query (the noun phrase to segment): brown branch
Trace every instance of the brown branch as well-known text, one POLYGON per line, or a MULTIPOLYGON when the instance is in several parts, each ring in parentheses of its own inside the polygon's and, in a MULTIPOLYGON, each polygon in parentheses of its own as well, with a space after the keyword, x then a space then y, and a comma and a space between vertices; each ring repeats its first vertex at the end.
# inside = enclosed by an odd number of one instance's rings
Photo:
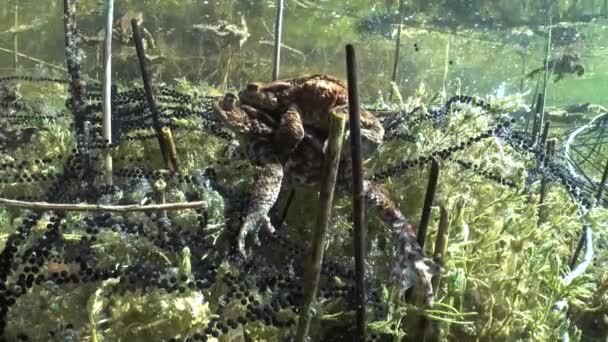
POLYGON ((0 207, 7 207, 42 210, 55 210, 78 211, 100 211, 123 212, 138 212, 164 210, 177 210, 197 208, 207 209, 207 205, 206 201, 201 201, 177 203, 169 203, 143 206, 138 204, 126 205, 110 205, 88 204, 68 204, 41 202, 31 202, 0 198, 0 207))

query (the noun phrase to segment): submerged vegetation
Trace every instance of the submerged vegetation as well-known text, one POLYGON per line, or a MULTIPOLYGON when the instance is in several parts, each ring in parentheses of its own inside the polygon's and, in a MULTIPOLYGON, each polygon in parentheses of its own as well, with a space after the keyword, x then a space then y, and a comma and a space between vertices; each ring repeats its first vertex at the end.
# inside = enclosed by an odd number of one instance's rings
MULTIPOLYGON (((306 271, 319 207, 318 190, 283 187, 270 217, 278 232, 260 231, 260 245, 247 243, 249 258, 239 255, 236 241, 260 168, 237 156, 234 135, 213 113, 212 104, 227 91, 237 91, 252 81, 269 82, 272 68, 274 1, 116 1, 112 101, 112 141, 104 141, 102 111, 103 1, 76 1, 76 40, 83 52, 69 62, 80 66, 83 106, 74 107, 74 76, 65 69, 63 2, 12 0, 1 6, 0 17, 13 24, 0 29, 0 110, 0 341, 281 341, 293 339, 305 296, 306 271), (131 18, 146 28, 145 59, 151 74, 159 122, 147 100, 132 39, 131 18), (162 204, 191 205, 180 209, 145 206, 162 204), (104 167, 108 152, 113 160, 113 172, 104 167), (170 128, 160 138, 159 126, 170 128), (82 210, 83 203, 100 206, 82 210), (61 202, 71 207, 47 207, 61 202), (124 212, 125 205, 141 210, 124 212), (172 142, 176 153, 166 154, 172 142)), ((423 252, 442 266, 441 276, 433 278, 434 305, 423 307, 416 293, 405 294, 392 276, 393 261, 399 256, 389 228, 376 213, 368 209, 366 245, 367 341, 471 340, 604 341, 608 335, 608 252, 608 188, 601 182, 608 159, 605 132, 608 122, 606 51, 608 3, 599 1, 413 1, 402 7, 398 1, 328 1, 286 0, 281 67, 282 79, 308 73, 330 73, 345 79, 344 44, 356 43, 362 106, 379 118, 385 131, 383 143, 365 165, 366 177, 385 186, 415 231, 429 219, 423 252), (401 31, 397 78, 391 79, 396 34, 401 31), (437 187, 425 208, 430 175, 438 172, 437 187)), ((355 341, 356 303, 351 195, 335 192, 317 300, 311 307, 311 338, 316 341, 355 341)))

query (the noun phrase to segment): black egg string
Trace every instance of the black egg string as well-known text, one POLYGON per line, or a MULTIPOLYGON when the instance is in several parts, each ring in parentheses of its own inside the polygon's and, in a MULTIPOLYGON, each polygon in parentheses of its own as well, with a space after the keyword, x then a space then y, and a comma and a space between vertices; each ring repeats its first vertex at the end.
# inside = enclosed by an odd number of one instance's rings
POLYGON ((499 184, 504 185, 513 189, 517 189, 517 184, 513 181, 505 178, 500 175, 487 170, 483 170, 480 165, 476 164, 472 162, 458 159, 451 159, 464 168, 482 176, 487 179, 495 182, 499 184))
POLYGON ((10 75, 12 76, 8 76, 0 77, 0 83, 4 83, 14 81, 38 82, 46 82, 53 83, 68 84, 70 80, 60 78, 46 77, 23 76, 19 75, 10 75))
POLYGON ((444 107, 447 112, 451 112, 454 104, 466 104, 474 107, 478 107, 486 111, 491 111, 491 105, 483 100, 473 96, 465 95, 458 95, 450 98, 446 103, 444 107))
POLYGON ((0 113, 0 119, 7 122, 2 125, 3 126, 13 125, 20 124, 37 124, 43 122, 48 121, 52 122, 65 117, 65 113, 61 112, 57 112, 59 113, 51 114, 34 113, 24 114, 12 114, 0 113))
POLYGON ((434 159, 446 159, 456 152, 462 151, 464 150, 473 144, 494 136, 498 135, 508 128, 512 122, 511 120, 502 120, 493 127, 487 129, 483 132, 469 138, 464 141, 443 149, 433 151, 427 155, 418 157, 417 159, 407 160, 395 165, 389 167, 385 170, 378 173, 373 176, 372 179, 381 180, 401 172, 427 163, 434 159))
POLYGON ((456 95, 447 100, 443 107, 436 107, 420 113, 422 106, 417 106, 408 113, 402 112, 382 119, 385 130, 385 139, 388 140, 398 139, 412 142, 416 138, 411 135, 406 133, 400 133, 398 130, 399 126, 405 123, 409 129, 419 125, 426 120, 434 125, 440 125, 444 124, 451 113, 455 104, 465 104, 474 107, 480 108, 482 111, 487 112, 491 110, 491 105, 483 100, 473 96, 465 95, 456 95))
POLYGON ((591 208, 593 195, 590 191, 586 192, 582 190, 585 185, 582 181, 578 180, 570 173, 570 169, 565 165, 561 164, 555 160, 550 160, 546 154, 545 150, 536 144, 531 135, 521 132, 514 131, 506 141, 515 148, 530 153, 536 157, 538 172, 547 180, 561 183, 574 200, 582 206, 587 209, 591 208))

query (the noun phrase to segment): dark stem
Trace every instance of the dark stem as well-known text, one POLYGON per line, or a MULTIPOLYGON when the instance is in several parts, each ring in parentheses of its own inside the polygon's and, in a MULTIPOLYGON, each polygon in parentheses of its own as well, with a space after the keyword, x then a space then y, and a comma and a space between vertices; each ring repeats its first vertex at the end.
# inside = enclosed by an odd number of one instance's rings
POLYGON ((544 93, 539 93, 537 97, 537 100, 536 105, 533 111, 534 119, 533 117, 532 138, 534 142, 538 139, 537 138, 538 132, 540 127, 539 122, 539 117, 542 110, 542 108, 544 101, 544 93))
POLYGON ((280 227, 286 219, 287 215, 296 193, 294 189, 291 189, 287 200, 284 208, 280 217, 280 220, 278 226, 280 227))
POLYGON ((398 71, 399 59, 400 53, 401 37, 403 21, 403 14, 404 0, 400 0, 399 5, 399 25, 397 33, 395 51, 394 62, 391 81, 396 82, 398 71))
POLYGON ((150 79, 146 66, 146 59, 140 28, 136 19, 132 19, 131 23, 133 34, 133 39, 134 41, 140 68, 143 84, 145 94, 148 105, 152 114, 153 124, 159 143, 160 148, 166 168, 167 169, 173 172, 175 171, 174 166, 170 161, 169 152, 162 135, 162 130, 159 113, 153 96, 150 79))
POLYGON ((429 178, 424 203, 420 224, 418 228, 417 239, 419 244, 423 249, 426 236, 431 215, 431 209, 434 199, 436 191, 438 181, 439 173, 439 163, 434 159, 432 160, 429 178))
POLYGON ((541 148, 544 147, 547 140, 551 122, 550 121, 546 121, 544 124, 543 130, 541 138, 540 145, 539 145, 541 148))
POLYGON ((587 225, 584 225, 583 228, 578 244, 575 250, 571 260, 570 263, 570 269, 573 270, 579 257, 581 251, 585 244, 586 229, 587 230, 588 229, 587 225))
POLYGON ((548 80, 554 70, 549 70, 549 59, 551 52, 552 26, 551 6, 553 5, 553 1, 548 8, 547 11, 548 16, 547 20, 548 24, 548 33, 546 49, 545 54, 545 65, 543 79, 543 90, 542 92, 543 96, 540 110, 539 127, 544 125, 544 121, 546 104, 547 90, 547 86, 548 80))
POLYGON ((360 112, 356 68, 356 62, 354 46, 349 43, 346 47, 348 89, 349 115, 349 123, 351 147, 353 189, 353 207, 355 270, 355 278, 356 298, 357 306, 356 311, 357 333, 357 341, 365 342, 366 328, 366 317, 365 268, 365 220, 363 198, 363 170, 361 148, 360 112))

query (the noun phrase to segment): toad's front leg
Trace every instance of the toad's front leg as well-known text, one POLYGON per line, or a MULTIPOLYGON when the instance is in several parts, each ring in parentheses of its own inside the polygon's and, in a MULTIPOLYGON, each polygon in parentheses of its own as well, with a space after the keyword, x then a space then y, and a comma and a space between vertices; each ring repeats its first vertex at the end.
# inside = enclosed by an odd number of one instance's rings
POLYGON ((287 111, 281 114, 279 124, 273 136, 273 142, 281 155, 287 155, 293 151, 300 143, 304 139, 305 133, 300 113, 300 109, 297 105, 293 104, 288 107, 287 111))
POLYGON ((269 151, 270 146, 264 146, 268 153, 254 161, 259 166, 260 176, 256 179, 245 219, 239 233, 237 242, 240 253, 245 255, 245 241, 250 232, 254 232, 254 241, 259 244, 258 234, 260 225, 269 232, 273 234, 275 230, 271 222, 268 213, 273 206, 277 199, 280 191, 283 177, 283 167, 276 156, 269 151))

